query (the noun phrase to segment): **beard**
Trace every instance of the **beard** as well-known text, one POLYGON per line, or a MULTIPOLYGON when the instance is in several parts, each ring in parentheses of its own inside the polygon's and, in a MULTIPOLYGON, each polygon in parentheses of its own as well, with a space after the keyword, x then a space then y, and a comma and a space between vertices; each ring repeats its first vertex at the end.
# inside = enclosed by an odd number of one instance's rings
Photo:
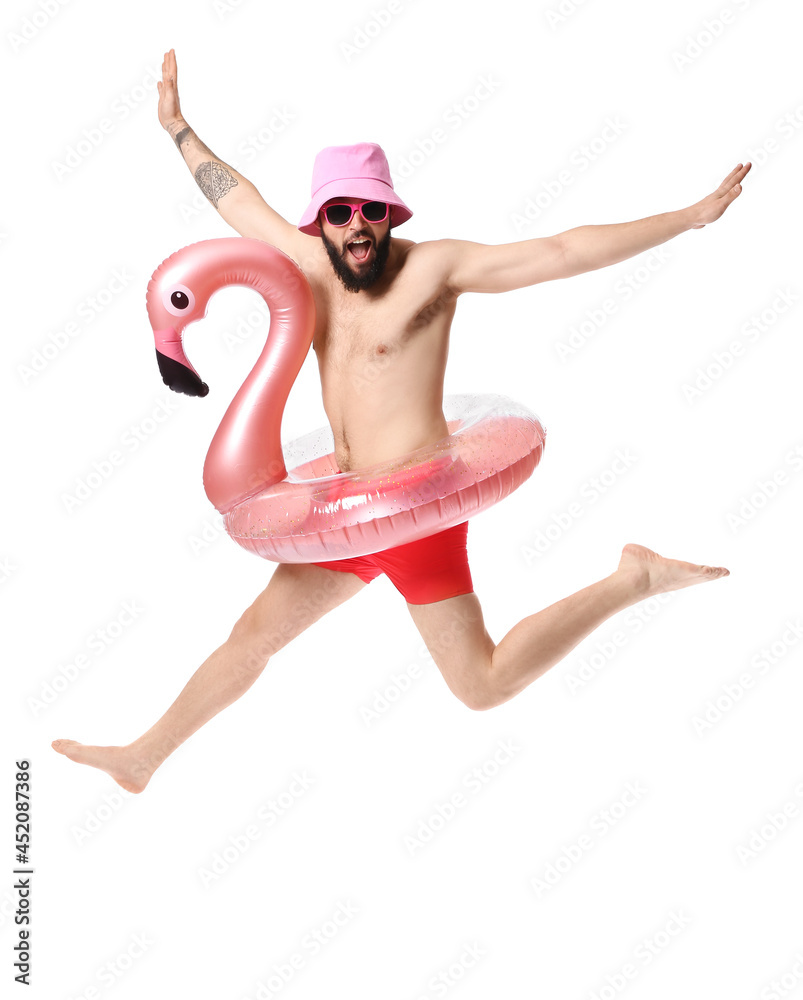
POLYGON ((370 287, 382 276, 389 256, 391 235, 391 231, 389 227, 386 235, 375 246, 374 260, 363 273, 357 274, 353 271, 346 262, 346 255, 350 253, 346 245, 341 253, 321 230, 321 236, 331 263, 335 272, 348 291, 357 292, 370 287))

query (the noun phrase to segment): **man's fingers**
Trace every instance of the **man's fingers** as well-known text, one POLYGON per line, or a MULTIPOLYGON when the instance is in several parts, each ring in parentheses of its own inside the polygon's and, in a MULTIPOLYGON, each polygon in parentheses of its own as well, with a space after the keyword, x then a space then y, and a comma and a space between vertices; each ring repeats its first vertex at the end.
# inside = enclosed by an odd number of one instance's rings
POLYGON ((743 179, 752 167, 752 163, 748 163, 735 167, 725 179, 716 193, 723 194, 731 190, 732 187, 743 179))
POLYGON ((726 177, 717 190, 717 195, 723 195, 729 191, 735 182, 735 179, 741 168, 736 166, 726 177))
POLYGON ((171 79, 175 85, 177 75, 177 71, 174 51, 172 50, 165 53, 162 66, 162 78, 164 83, 171 79))

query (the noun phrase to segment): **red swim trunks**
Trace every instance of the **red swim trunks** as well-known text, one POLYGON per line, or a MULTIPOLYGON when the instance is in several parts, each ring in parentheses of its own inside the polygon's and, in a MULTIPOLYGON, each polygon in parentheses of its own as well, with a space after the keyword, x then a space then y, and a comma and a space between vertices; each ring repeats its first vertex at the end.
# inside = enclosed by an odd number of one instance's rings
MULTIPOLYGON (((466 546, 468 522, 465 521, 444 530, 417 540, 364 556, 313 563, 324 568, 354 573, 367 583, 384 573, 410 604, 426 604, 474 592, 467 556, 466 546)), ((393 484, 403 484, 412 490, 448 469, 453 475, 463 467, 462 461, 447 454, 427 462, 425 466, 394 474, 393 484)))
POLYGON ((426 604, 474 592, 467 556, 466 545, 468 522, 466 521, 445 530, 418 540, 365 556, 312 564, 329 569, 356 573, 366 584, 384 572, 409 604, 426 604))

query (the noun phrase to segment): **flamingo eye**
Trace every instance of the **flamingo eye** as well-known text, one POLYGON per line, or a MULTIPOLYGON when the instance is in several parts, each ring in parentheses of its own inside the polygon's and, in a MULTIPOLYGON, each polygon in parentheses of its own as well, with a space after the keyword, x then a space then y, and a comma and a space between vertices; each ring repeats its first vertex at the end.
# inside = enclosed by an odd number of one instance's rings
POLYGON ((191 290, 187 287, 183 285, 175 285, 168 289, 163 296, 163 302, 164 306, 168 312, 175 316, 185 316, 194 308, 195 302, 194 296, 191 290))

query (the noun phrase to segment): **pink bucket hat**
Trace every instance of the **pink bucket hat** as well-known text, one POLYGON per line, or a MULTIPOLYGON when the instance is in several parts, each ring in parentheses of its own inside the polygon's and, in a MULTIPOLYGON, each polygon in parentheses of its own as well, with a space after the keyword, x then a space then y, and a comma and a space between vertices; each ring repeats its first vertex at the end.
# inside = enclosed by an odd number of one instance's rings
POLYGON ((300 231, 312 236, 320 236, 320 229, 317 219, 320 208, 327 201, 335 197, 356 198, 386 202, 392 206, 391 225, 397 226, 408 220, 413 214, 394 191, 387 159, 381 147, 374 143, 359 143, 354 145, 326 147, 317 154, 314 164, 311 190, 312 200, 298 225, 300 231))

